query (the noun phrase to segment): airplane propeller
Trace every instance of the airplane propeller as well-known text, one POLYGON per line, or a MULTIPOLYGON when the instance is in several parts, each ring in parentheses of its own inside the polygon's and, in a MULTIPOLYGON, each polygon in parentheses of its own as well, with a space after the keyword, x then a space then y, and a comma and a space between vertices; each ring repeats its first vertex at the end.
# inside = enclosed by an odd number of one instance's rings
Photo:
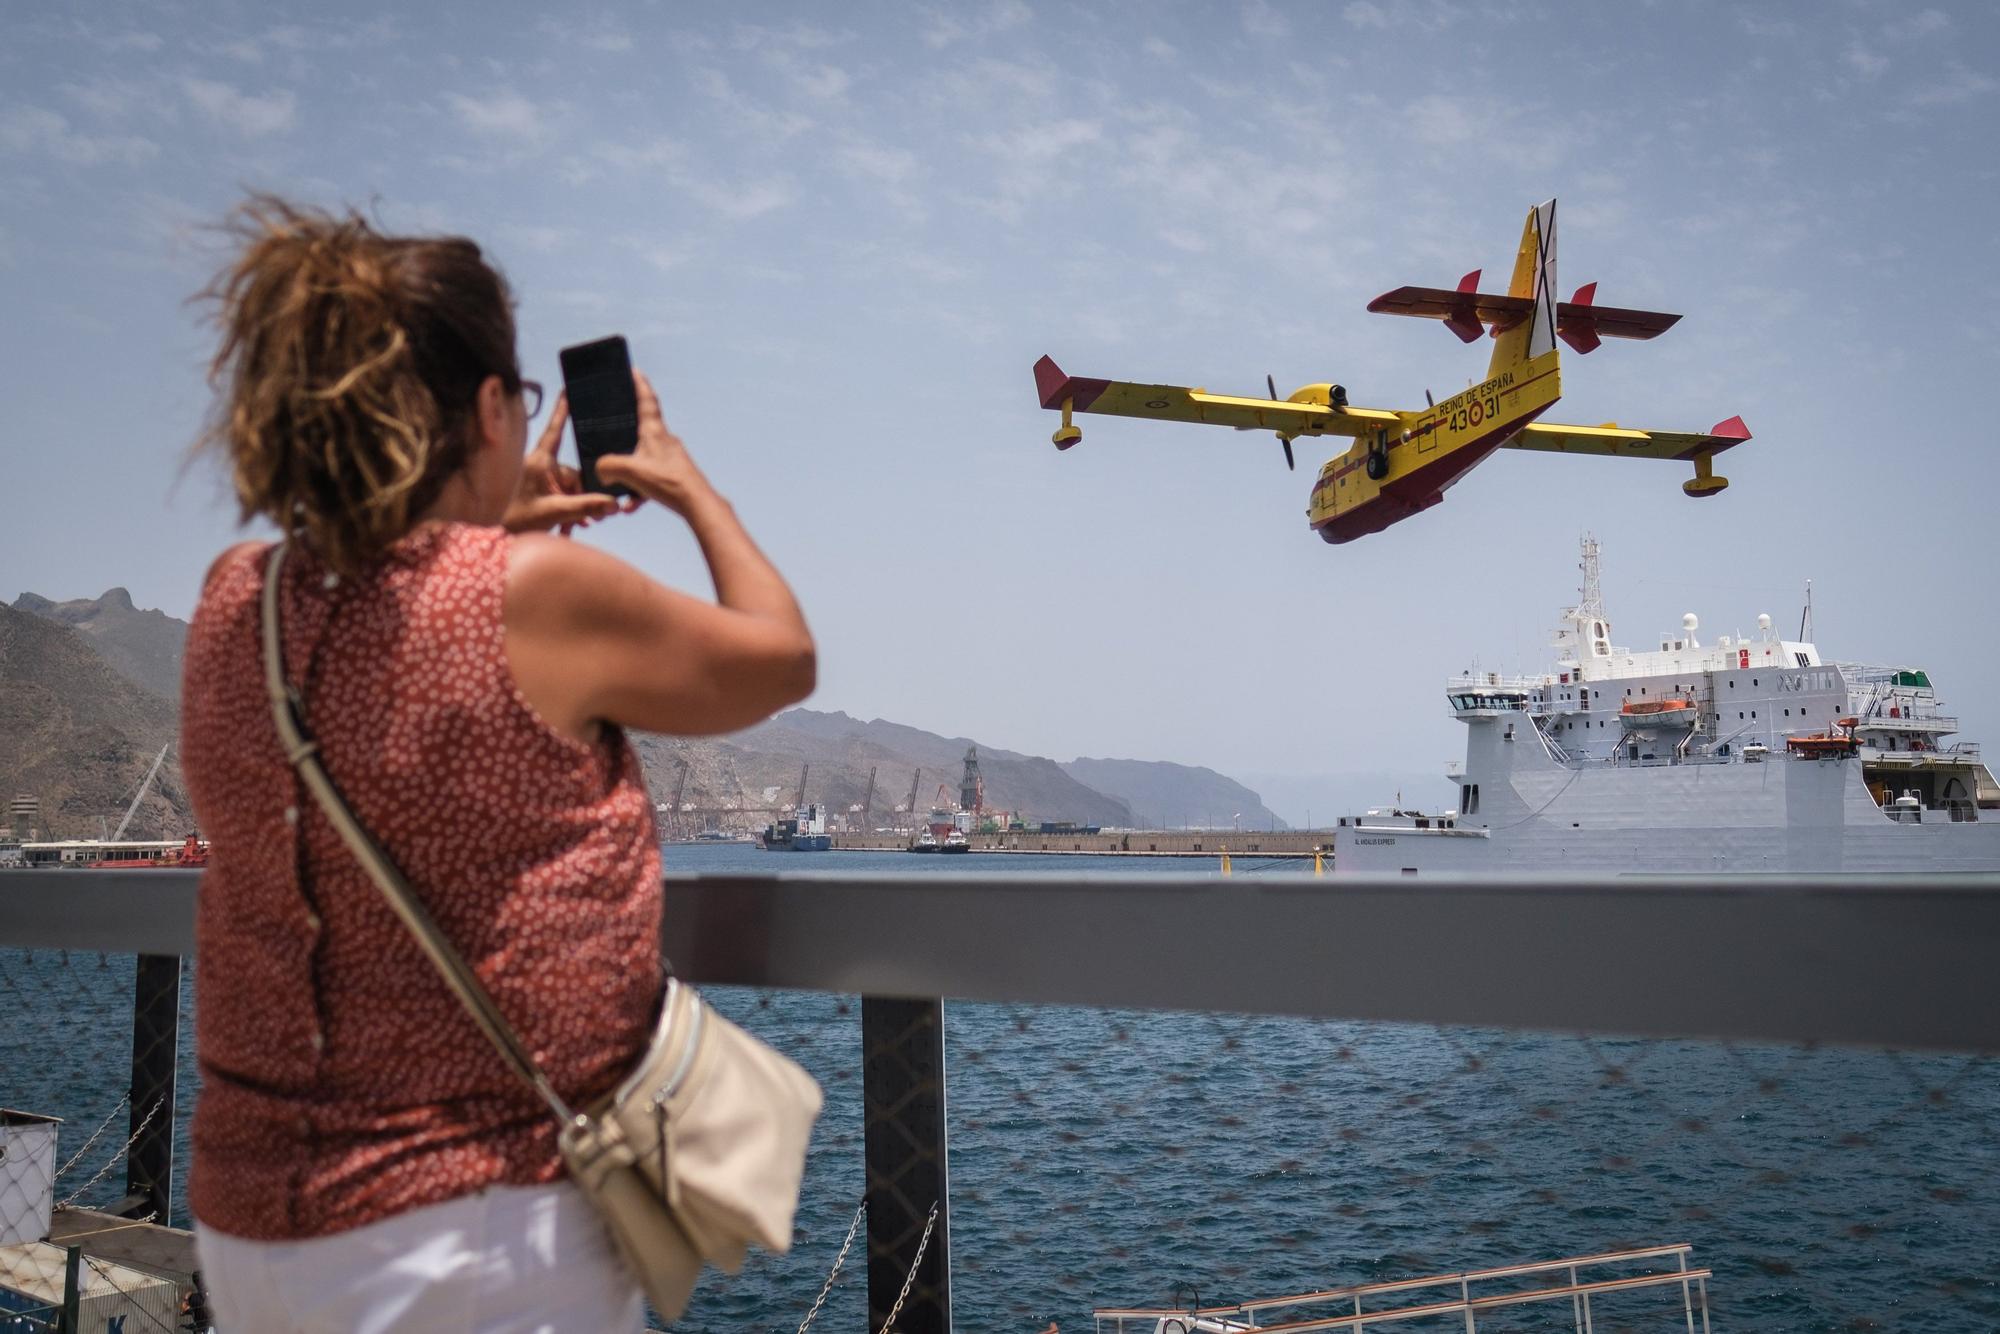
MULTIPOLYGON (((1295 471, 1295 462, 1291 439, 1281 432, 1279 436, 1289 471, 1295 471)), ((1267 388, 1270 398, 1274 401, 1279 400, 1275 388, 1274 376, 1267 372, 1267 388)))

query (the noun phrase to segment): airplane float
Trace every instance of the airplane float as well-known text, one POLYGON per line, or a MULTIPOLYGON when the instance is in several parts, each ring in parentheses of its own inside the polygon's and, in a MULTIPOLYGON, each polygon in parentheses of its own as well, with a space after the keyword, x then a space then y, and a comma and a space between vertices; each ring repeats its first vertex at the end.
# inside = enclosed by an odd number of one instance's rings
POLYGON ((1691 498, 1716 494, 1728 485, 1713 469, 1714 455, 1752 437, 1738 415, 1703 433, 1643 431, 1607 423, 1596 426, 1559 425, 1538 420, 1561 396, 1558 339, 1579 354, 1592 352, 1604 337, 1649 340, 1677 323, 1679 315, 1597 306, 1594 282, 1581 287, 1568 302, 1556 301, 1556 204, 1551 200, 1529 210, 1507 295, 1480 293, 1478 269, 1466 275, 1455 289, 1401 287, 1369 302, 1370 312, 1436 319, 1465 343, 1489 334, 1494 346, 1486 377, 1461 393, 1416 411, 1354 407, 1341 384, 1309 384, 1281 400, 1267 375, 1268 399, 1211 394, 1205 390, 1068 376, 1046 355, 1034 367, 1040 406, 1063 414, 1052 443, 1066 451, 1083 437, 1072 416, 1080 412, 1273 430, 1282 444, 1288 468, 1295 466, 1292 441, 1302 436, 1339 435, 1356 443, 1321 467, 1307 510, 1309 524, 1330 544, 1372 534, 1441 502, 1445 490, 1499 448, 1692 461, 1696 474, 1682 486, 1691 498))

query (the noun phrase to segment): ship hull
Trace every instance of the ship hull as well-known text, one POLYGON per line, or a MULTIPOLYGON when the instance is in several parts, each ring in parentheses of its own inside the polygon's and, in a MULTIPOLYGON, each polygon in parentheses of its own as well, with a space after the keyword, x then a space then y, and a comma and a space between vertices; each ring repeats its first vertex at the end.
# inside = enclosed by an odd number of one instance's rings
POLYGON ((1761 762, 1560 766, 1530 741, 1479 769, 1483 793, 1478 820, 1429 821, 1426 829, 1394 817, 1351 817, 1335 832, 1337 873, 1651 873, 1786 872, 1813 873, 2000 872, 2000 810, 1982 809, 1958 821, 1937 810, 1923 810, 1921 822, 1901 822, 1879 807, 1864 784, 1858 759, 1773 757, 1761 762))

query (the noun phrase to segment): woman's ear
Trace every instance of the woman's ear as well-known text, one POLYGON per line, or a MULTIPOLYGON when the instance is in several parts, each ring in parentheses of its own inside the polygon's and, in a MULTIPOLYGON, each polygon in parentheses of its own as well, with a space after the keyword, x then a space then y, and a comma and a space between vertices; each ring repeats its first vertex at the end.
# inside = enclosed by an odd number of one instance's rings
POLYGON ((510 401, 512 395, 499 375, 489 375, 479 384, 475 398, 473 452, 478 453, 491 448, 508 446, 512 443, 510 425, 510 401))

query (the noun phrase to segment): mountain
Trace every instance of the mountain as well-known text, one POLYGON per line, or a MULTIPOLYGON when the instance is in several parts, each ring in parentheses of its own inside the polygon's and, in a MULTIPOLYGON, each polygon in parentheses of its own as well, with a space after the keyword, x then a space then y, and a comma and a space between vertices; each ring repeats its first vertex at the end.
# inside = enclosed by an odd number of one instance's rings
POLYGON ((1061 766, 1066 773, 1096 790, 1118 796, 1131 806, 1140 824, 1154 828, 1183 827, 1227 828, 1239 822, 1242 828, 1265 829, 1291 827, 1264 804, 1257 792, 1211 769, 1164 762, 1085 758, 1081 757, 1061 766))
POLYGON ((14 602, 14 609, 77 629, 115 670, 140 686, 177 705, 179 696, 181 664, 188 624, 155 609, 137 610, 127 589, 115 586, 98 598, 56 602, 26 591, 14 602))
MULTIPOLYGON (((42 828, 58 837, 97 837, 101 822, 115 827, 161 747, 176 735, 176 709, 167 699, 134 683, 113 668, 83 631, 23 610, 0 606, 0 788, 8 798, 23 793, 40 798, 42 828)), ((127 830, 127 838, 174 838, 194 828, 187 798, 171 754, 127 830)))
MULTIPOLYGON (((929 810, 941 783, 954 803, 958 797, 965 755, 977 743, 965 737, 950 738, 885 720, 860 721, 843 713, 793 709, 744 732, 709 741, 647 736, 635 738, 657 801, 673 801, 683 760, 688 766, 681 802, 707 808, 740 806, 770 810, 791 805, 797 795, 801 767, 807 768, 806 799, 844 813, 864 802, 872 769, 876 774, 869 824, 892 825, 894 812, 909 801, 914 778, 917 810, 929 810)), ((979 745, 979 761, 988 809, 1016 811, 1026 816, 1111 825, 1132 825, 1135 817, 1129 803, 1083 784, 1050 759, 979 745)))
MULTIPOLYGON (((45 817, 64 836, 95 835, 100 815, 115 824, 160 744, 173 735, 187 624, 156 610, 138 610, 125 588, 113 588, 98 598, 58 602, 25 592, 7 609, 0 676, 0 788, 41 797, 45 817)), ((633 734, 656 801, 741 812, 723 822, 738 828, 758 825, 797 796, 801 767, 809 768, 806 798, 844 815, 868 799, 869 775, 876 774, 869 824, 890 825, 910 801, 913 776, 917 811, 930 810, 942 783, 949 803, 958 799, 965 755, 977 743, 879 719, 863 722, 840 712, 793 709, 744 732, 711 740, 633 734)), ((1282 826, 1253 791, 1211 770, 1161 762, 1079 759, 1068 764, 979 744, 986 808, 1031 818, 1117 826, 1191 824, 1227 827, 1240 815, 1244 827, 1282 826)), ((130 833, 174 836, 190 826, 175 752, 171 754, 130 833)))

